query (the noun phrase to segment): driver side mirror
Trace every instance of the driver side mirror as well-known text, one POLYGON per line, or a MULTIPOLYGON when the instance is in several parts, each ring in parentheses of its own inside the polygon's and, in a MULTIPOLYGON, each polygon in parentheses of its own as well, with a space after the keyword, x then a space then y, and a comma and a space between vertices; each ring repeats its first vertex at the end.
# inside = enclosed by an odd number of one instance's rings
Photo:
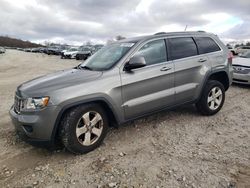
POLYGON ((125 64, 124 69, 126 71, 131 71, 133 69, 140 68, 146 66, 146 62, 144 57, 140 56, 135 56, 131 58, 128 63, 125 64))

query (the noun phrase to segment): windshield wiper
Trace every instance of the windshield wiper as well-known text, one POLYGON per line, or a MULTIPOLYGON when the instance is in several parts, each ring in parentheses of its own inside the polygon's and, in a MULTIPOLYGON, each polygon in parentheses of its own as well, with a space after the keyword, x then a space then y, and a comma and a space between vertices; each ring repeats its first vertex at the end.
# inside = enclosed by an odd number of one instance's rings
POLYGON ((80 64, 79 69, 94 70, 93 69, 85 65, 86 66, 81 66, 80 64))

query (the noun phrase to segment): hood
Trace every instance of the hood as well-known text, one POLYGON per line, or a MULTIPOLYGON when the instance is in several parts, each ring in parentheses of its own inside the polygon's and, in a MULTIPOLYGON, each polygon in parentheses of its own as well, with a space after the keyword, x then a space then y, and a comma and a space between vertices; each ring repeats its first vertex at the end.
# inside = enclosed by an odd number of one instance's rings
POLYGON ((51 91, 55 91, 55 90, 71 86, 76 85, 82 84, 89 81, 94 80, 101 76, 102 72, 75 69, 71 69, 69 70, 64 70, 60 71, 50 74, 33 79, 22 84, 18 87, 18 91, 25 95, 35 97, 38 95, 46 94, 51 91))
POLYGON ((250 58, 247 58, 237 57, 233 59, 233 63, 231 64, 236 65, 249 66, 250 68, 250 58))

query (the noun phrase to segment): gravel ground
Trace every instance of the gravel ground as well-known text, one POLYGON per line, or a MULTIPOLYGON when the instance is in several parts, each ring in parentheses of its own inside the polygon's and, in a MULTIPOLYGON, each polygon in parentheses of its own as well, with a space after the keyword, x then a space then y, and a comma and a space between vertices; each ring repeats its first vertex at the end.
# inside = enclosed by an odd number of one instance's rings
POLYGON ((32 78, 48 73, 77 65, 80 61, 70 60, 62 60, 56 56, 51 56, 21 52, 8 49, 6 54, 0 55, 0 146, 0 187, 151 187, 190 187, 219 188, 250 187, 250 87, 233 85, 226 94, 226 100, 223 108, 219 113, 211 117, 205 117, 200 115, 193 106, 185 106, 169 111, 165 111, 127 124, 117 129, 110 130, 101 147, 85 155, 74 155, 64 150, 52 151, 31 146, 19 140, 9 119, 8 111, 13 102, 15 88, 21 83, 32 78))

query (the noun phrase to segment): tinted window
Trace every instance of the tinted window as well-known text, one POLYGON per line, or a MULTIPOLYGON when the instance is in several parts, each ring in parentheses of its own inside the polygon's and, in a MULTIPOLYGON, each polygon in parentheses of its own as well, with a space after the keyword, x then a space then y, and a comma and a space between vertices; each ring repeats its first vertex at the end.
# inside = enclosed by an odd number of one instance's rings
POLYGON ((168 39, 169 49, 170 60, 180 59, 183 58, 192 56, 197 55, 197 49, 196 45, 191 37, 182 37, 178 38, 172 38, 168 39))
POLYGON ((147 65, 150 65, 165 62, 167 61, 166 48, 165 41, 163 40, 157 40, 155 41, 149 42, 143 46, 140 50, 138 50, 134 56, 140 56, 144 57, 147 65))
POLYGON ((199 51, 200 54, 202 54, 214 52, 219 51, 221 50, 219 46, 218 46, 214 40, 208 37, 196 37, 194 38, 197 44, 199 51))

